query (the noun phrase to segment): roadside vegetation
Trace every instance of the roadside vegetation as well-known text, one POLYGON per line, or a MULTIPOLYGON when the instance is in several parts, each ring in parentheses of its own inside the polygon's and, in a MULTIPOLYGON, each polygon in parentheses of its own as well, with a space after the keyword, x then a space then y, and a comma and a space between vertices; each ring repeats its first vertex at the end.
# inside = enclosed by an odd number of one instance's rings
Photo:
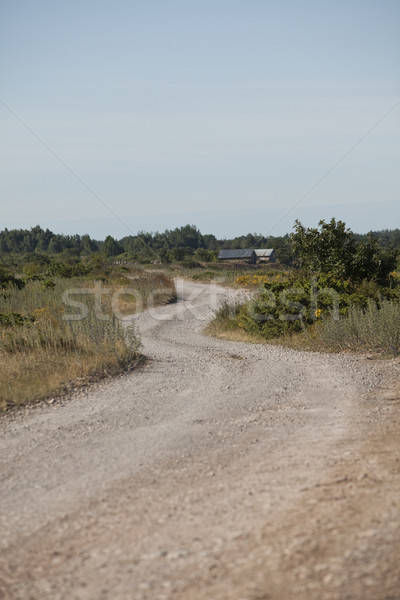
POLYGON ((358 241, 344 223, 333 219, 330 223, 320 222, 318 229, 306 229, 297 220, 294 233, 290 236, 293 259, 293 269, 285 272, 267 272, 263 275, 248 274, 237 278, 236 283, 245 287, 258 287, 258 291, 247 302, 231 306, 225 304, 220 307, 208 329, 211 334, 230 339, 251 339, 259 342, 282 343, 298 349, 337 351, 347 350, 378 353, 382 355, 392 356, 400 353, 400 279, 397 267, 397 252, 392 248, 383 249, 379 247, 378 240, 372 235, 363 241, 358 241))
POLYGON ((54 396, 97 379, 113 375, 132 368, 140 359, 140 341, 133 326, 129 322, 130 316, 148 306, 172 302, 177 298, 173 280, 164 273, 156 272, 147 273, 142 267, 114 264, 99 254, 84 258, 58 257, 36 253, 8 260, 8 267, 0 266, 0 354, 1 366, 0 389, 0 410, 54 396))
POLYGON ((285 344, 296 348, 333 351, 356 350, 376 352, 385 355, 395 355, 400 353, 400 270, 398 260, 400 252, 400 229, 362 236, 353 234, 342 221, 328 222, 321 221, 318 228, 309 229, 296 220, 293 234, 278 237, 249 234, 230 239, 218 240, 214 235, 204 235, 195 227, 189 225, 160 233, 143 233, 118 240, 109 235, 104 241, 93 240, 88 235, 63 236, 37 226, 29 230, 5 230, 0 233, 0 409, 50 397, 94 379, 111 375, 130 368, 140 360, 140 339, 128 323, 130 315, 152 306, 176 301, 174 278, 183 277, 200 282, 211 282, 245 289, 248 300, 234 305, 225 304, 218 311, 208 329, 211 334, 229 339, 285 344), (274 248, 277 261, 272 264, 221 263, 217 258, 219 249, 255 248, 274 248))

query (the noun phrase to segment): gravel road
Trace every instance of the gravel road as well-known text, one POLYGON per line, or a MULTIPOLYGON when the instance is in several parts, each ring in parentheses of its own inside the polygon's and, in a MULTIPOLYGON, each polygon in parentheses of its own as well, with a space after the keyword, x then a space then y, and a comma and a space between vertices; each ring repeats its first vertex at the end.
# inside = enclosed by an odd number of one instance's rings
POLYGON ((371 600, 400 599, 399 528, 400 475, 399 418, 399 360, 377 361, 361 357, 298 352, 274 346, 226 342, 205 336, 202 332, 216 305, 233 291, 213 285, 196 284, 179 280, 179 303, 144 312, 135 318, 148 360, 137 370, 64 399, 6 414, 1 418, 0 567, 0 598, 28 600, 196 600, 265 600, 270 599, 371 600))

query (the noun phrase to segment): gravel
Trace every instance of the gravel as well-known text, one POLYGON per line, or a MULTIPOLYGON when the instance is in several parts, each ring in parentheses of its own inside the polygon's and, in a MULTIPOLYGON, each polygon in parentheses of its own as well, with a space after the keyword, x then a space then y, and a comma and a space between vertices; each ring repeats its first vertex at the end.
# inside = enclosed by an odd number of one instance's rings
POLYGON ((399 360, 378 361, 351 355, 327 355, 294 351, 277 346, 226 342, 205 336, 202 331, 218 304, 226 297, 233 299, 238 293, 223 287, 178 280, 178 303, 144 312, 135 318, 148 361, 136 370, 63 399, 7 414, 0 421, 1 491, 0 496, 1 564, 0 598, 98 599, 213 598, 247 599, 278 598, 389 598, 399 572, 394 556, 399 488, 398 451, 392 449, 397 423, 399 360), (376 531, 376 554, 366 542, 370 531, 376 531), (365 557, 375 566, 373 578, 367 569, 359 567, 365 557), (349 551, 347 566, 343 561, 345 549, 349 551), (379 505, 380 519, 372 511, 379 505))

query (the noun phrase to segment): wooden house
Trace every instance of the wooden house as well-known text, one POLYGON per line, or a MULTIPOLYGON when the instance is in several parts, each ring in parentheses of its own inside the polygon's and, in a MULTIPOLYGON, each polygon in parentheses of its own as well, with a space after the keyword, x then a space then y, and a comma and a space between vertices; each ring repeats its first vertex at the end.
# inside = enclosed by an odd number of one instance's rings
POLYGON ((254 249, 257 258, 257 262, 275 262, 275 257, 274 250, 272 249, 254 249))
POLYGON ((233 249, 231 250, 220 250, 218 256, 219 260, 239 261, 243 261, 252 264, 256 264, 257 258, 255 251, 252 249, 233 249))

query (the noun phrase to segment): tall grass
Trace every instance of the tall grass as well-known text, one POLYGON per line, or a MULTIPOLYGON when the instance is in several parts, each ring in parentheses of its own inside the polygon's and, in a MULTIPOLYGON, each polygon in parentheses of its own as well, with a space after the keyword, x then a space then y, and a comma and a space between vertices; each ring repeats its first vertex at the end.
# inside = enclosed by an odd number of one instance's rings
POLYGON ((0 409, 42 399, 57 394, 89 380, 114 374, 131 367, 138 362, 140 341, 132 325, 124 326, 116 314, 127 317, 150 304, 172 301, 176 296, 174 282, 162 274, 139 273, 134 279, 126 278, 103 284, 85 279, 54 279, 54 287, 47 287, 40 281, 29 281, 22 290, 10 287, 0 293, 0 352, 0 409), (79 302, 86 308, 83 312, 65 304, 65 295, 70 292, 75 303, 79 302), (96 289, 101 295, 94 293, 96 289))
POLYGON ((374 301, 370 300, 366 309, 355 307, 350 307, 346 316, 336 320, 327 317, 317 328, 317 335, 323 345, 332 350, 353 350, 371 351, 391 355, 398 355, 400 351, 400 302, 394 301, 382 300, 379 308, 374 301))
POLYGON ((116 282, 120 286, 124 282, 124 288, 128 290, 126 296, 129 297, 129 290, 133 290, 134 294, 130 301, 136 303, 136 310, 151 307, 155 305, 171 303, 176 301, 177 297, 176 289, 174 280, 165 273, 161 271, 141 270, 136 270, 131 276, 116 282))
MULTIPOLYGON (((308 326, 304 325, 304 331, 297 333, 284 333, 268 340, 268 343, 279 344, 301 350, 307 350, 337 352, 343 351, 362 352, 372 352, 387 356, 396 356, 400 354, 400 301, 381 300, 378 305, 374 300, 369 300, 366 308, 355 306, 350 306, 346 315, 338 319, 328 316, 308 326)), ((207 333, 216 337, 237 341, 250 341, 255 343, 266 342, 266 337, 261 335, 256 329, 244 332, 241 315, 246 305, 224 303, 216 312, 213 319, 207 327, 207 333)))

